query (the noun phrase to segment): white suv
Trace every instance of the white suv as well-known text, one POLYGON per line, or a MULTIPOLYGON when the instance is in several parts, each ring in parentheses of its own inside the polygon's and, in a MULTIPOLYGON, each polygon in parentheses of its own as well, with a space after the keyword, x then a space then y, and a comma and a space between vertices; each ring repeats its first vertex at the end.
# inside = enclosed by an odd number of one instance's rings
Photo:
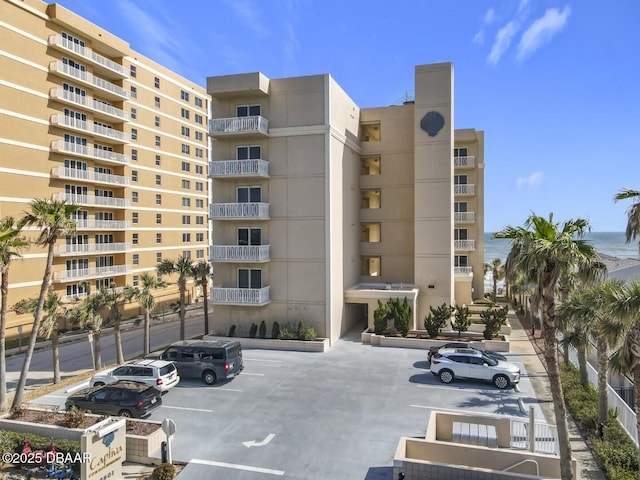
POLYGON ((93 376, 90 381, 91 387, 104 385, 122 380, 136 381, 151 385, 164 392, 167 391, 178 383, 180 379, 176 368, 174 362, 163 360, 144 359, 129 363, 124 364, 112 370, 100 373, 93 376))
POLYGON ((491 358, 481 351, 469 349, 455 348, 444 348, 434 354, 431 360, 430 370, 434 376, 438 376, 443 383, 451 383, 456 377, 481 380, 491 382, 500 389, 505 389, 520 382, 520 369, 512 363, 491 358))

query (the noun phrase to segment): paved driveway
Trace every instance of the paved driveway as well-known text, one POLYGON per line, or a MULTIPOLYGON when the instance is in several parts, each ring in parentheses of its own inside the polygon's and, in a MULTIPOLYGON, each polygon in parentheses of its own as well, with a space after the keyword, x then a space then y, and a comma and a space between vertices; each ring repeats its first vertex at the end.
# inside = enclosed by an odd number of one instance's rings
MULTIPOLYGON (((233 380, 208 386, 196 381, 183 381, 163 397, 163 406, 151 415, 151 419, 171 418, 178 424, 172 450, 174 460, 191 463, 179 474, 180 479, 198 480, 215 478, 251 480, 267 478, 306 479, 391 479, 392 460, 400 436, 424 436, 430 409, 498 414, 525 418, 518 401, 525 405, 535 405, 538 420, 543 418, 526 374, 517 390, 501 391, 489 384, 465 381, 444 385, 427 370, 426 351, 405 349, 374 347, 344 338, 326 354, 256 350, 244 350, 245 371, 233 380)), ((65 392, 58 392, 35 401, 41 403, 63 404, 65 392)), ((520 363, 517 355, 511 353, 510 360, 520 363)))

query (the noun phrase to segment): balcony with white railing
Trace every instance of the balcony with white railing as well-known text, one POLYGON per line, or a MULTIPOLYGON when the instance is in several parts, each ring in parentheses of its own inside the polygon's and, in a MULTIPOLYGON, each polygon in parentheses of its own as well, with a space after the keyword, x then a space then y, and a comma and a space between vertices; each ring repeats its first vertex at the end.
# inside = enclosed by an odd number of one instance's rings
POLYGON ((470 266, 455 266, 454 269, 454 274, 457 275, 465 275, 465 276, 473 273, 472 267, 470 266))
MULTIPOLYGON (((60 297, 62 302, 67 303, 71 303, 79 301, 89 296, 89 292, 82 292, 80 293, 72 294, 68 295, 64 295, 60 297)), ((109 288, 108 291, 111 292, 123 292, 125 289, 125 287, 116 287, 114 288, 109 288)), ((99 291, 91 292, 91 295, 95 295, 99 293, 99 291)))
POLYGON ((74 281, 113 276, 124 275, 131 273, 132 269, 132 265, 115 265, 113 266, 67 270, 58 271, 53 273, 53 280, 60 283, 74 281))
POLYGON ((92 148, 86 145, 77 144, 72 142, 66 142, 62 140, 54 140, 51 145, 52 151, 59 153, 68 154, 100 161, 114 163, 121 165, 128 165, 130 162, 130 156, 107 150, 92 148))
POLYGON ((213 178, 219 178, 256 177, 269 178, 269 162, 259 159, 247 159, 245 160, 226 160, 209 162, 209 176, 213 178))
POLYGON ((52 61, 49 66, 49 72, 59 75, 63 77, 68 78, 87 86, 100 89, 101 96, 109 99, 124 100, 128 100, 128 92, 121 87, 101 78, 96 76, 89 72, 72 67, 60 61, 52 61))
POLYGON ((249 116, 245 117, 236 117, 211 119, 209 123, 209 134, 214 137, 221 136, 255 134, 264 136, 268 136, 268 120, 261 116, 249 116))
POLYGON ((62 37, 61 35, 57 34, 49 36, 48 44, 54 48, 74 55, 91 63, 95 71, 99 71, 103 75, 109 78, 114 78, 118 79, 129 78, 127 70, 124 66, 113 61, 97 53, 88 47, 80 45, 62 37))
POLYGON ((457 156, 459 157, 454 157, 454 167, 457 168, 471 168, 475 167, 475 157, 473 156, 457 156))
POLYGON ((108 253, 123 253, 131 250, 131 244, 127 242, 116 242, 112 243, 99 243, 77 244, 70 244, 56 245, 54 248, 54 254, 60 256, 82 255, 87 254, 92 255, 108 253))
POLYGON ((89 230, 106 230, 110 231, 127 230, 131 227, 131 221, 113 220, 86 220, 76 220, 76 230, 80 230, 84 231, 89 230))
POLYGON ((129 121, 129 113, 105 103, 94 99, 90 96, 80 95, 59 87, 50 89, 49 97, 63 103, 71 105, 92 111, 95 118, 101 118, 113 122, 125 122, 129 121))
POLYGON ((219 304, 245 306, 262 306, 268 304, 270 301, 270 286, 259 288, 258 289, 244 288, 233 288, 213 287, 211 290, 211 295, 210 299, 212 303, 219 304))
POLYGON ((250 203, 215 203, 210 205, 210 217, 215 220, 233 220, 256 219, 269 220, 269 203, 264 203, 252 202, 250 203))
POLYGON ((52 124, 64 128, 80 132, 99 137, 106 142, 111 143, 120 144, 129 143, 130 139, 128 134, 124 132, 85 121, 80 120, 63 114, 53 114, 50 119, 52 124))
POLYGON ((475 249, 475 240, 454 240, 454 250, 470 251, 474 251, 475 249))
POLYGON ((122 198, 85 195, 66 193, 57 193, 53 195, 53 199, 57 201, 65 201, 71 204, 86 206, 101 206, 115 208, 130 208, 130 200, 122 198))
POLYGON ((457 223, 474 223, 475 221, 475 212, 455 212, 454 215, 454 222, 457 223))
POLYGON ((457 195, 475 195, 475 185, 473 184, 454 184, 454 194, 457 195))
POLYGON ((270 260, 270 245, 252 245, 248 246, 232 245, 214 245, 210 247, 210 262, 266 262, 270 260))
POLYGON ((82 170, 74 168, 64 167, 54 167, 51 174, 53 178, 71 179, 93 183, 97 183, 116 186, 126 186, 130 185, 130 178, 128 177, 97 172, 89 170, 82 170))

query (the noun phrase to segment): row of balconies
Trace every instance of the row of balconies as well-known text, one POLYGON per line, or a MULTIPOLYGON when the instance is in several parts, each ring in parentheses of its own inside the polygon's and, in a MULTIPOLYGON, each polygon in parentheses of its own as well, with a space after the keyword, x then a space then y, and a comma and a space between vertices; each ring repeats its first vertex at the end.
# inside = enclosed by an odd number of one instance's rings
POLYGON ((71 66, 60 61, 52 61, 49 65, 49 72, 72 80, 82 85, 99 90, 101 95, 107 99, 119 101, 127 100, 129 96, 127 91, 121 87, 115 84, 96 76, 89 72, 71 66))
POLYGON ((68 193, 61 192, 53 194, 53 199, 57 201, 65 201, 76 205, 85 206, 95 206, 117 208, 130 208, 130 200, 117 197, 109 197, 68 193))
POLYGON ((56 245, 54 248, 54 254, 60 256, 66 256, 86 254, 122 253, 127 252, 131 250, 131 244, 127 242, 115 242, 113 243, 98 243, 76 244, 72 244, 56 245))
POLYGON ((65 154, 69 154, 80 157, 85 158, 122 165, 128 165, 130 162, 130 157, 131 156, 107 150, 96 148, 92 148, 87 145, 83 145, 71 142, 67 142, 63 140, 53 140, 51 146, 51 150, 58 153, 65 154))
POLYGON ((93 112, 95 118, 101 118, 113 122, 127 122, 130 118, 129 112, 123 110, 95 99, 89 96, 79 94, 57 87, 50 90, 49 96, 53 99, 66 104, 85 109, 93 112))
POLYGON ((112 266, 90 268, 84 268, 64 270, 53 272, 53 281, 57 283, 62 283, 74 281, 82 281, 97 278, 114 276, 130 274, 132 270, 132 265, 114 265, 112 266))
POLYGON ((130 178, 128 177, 98 172, 67 167, 54 167, 51 174, 53 178, 67 179, 115 186, 120 187, 130 186, 130 178))
POLYGON ((93 70, 108 78, 122 79, 129 78, 128 72, 124 66, 113 61, 97 53, 88 47, 80 45, 62 37, 59 33, 49 36, 48 45, 66 53, 69 53, 76 57, 89 62, 92 66, 93 70))
POLYGON ((85 121, 80 120, 63 114, 55 114, 51 116, 51 123, 55 125, 79 132, 98 137, 107 143, 120 144, 125 144, 130 142, 130 138, 129 134, 124 132, 85 121))

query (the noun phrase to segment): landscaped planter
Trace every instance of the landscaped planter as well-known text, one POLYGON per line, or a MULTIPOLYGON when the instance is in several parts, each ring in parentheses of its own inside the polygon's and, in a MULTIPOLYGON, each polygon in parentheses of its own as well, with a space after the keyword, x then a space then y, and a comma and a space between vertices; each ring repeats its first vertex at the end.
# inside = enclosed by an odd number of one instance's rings
MULTIPOLYGON (((432 347, 441 346, 450 342, 460 341, 456 332, 450 332, 450 337, 446 339, 436 339, 392 336, 378 335, 367 330, 361 334, 363 343, 379 346, 403 348, 409 348, 427 350, 432 347)), ((467 341, 472 346, 482 350, 498 352, 510 352, 509 340, 508 335, 501 335, 492 340, 486 340, 479 336, 477 340, 467 341)), ((442 332, 442 335, 447 335, 448 332, 442 332)))
MULTIPOLYGON (((469 326, 468 332, 481 333, 485 330, 485 324, 480 322, 474 323, 469 326)), ((501 328, 499 332, 500 335, 511 335, 511 326, 508 320, 501 328)))
MULTIPOLYGON (((161 463, 161 444, 167 438, 161 427, 149 435, 145 436, 126 434, 126 461, 131 462, 145 464, 153 463, 157 464, 161 463)), ((143 420, 136 420, 138 421, 156 424, 160 424, 160 422, 143 420)))
POLYGON ((243 349, 259 349, 308 352, 325 352, 329 350, 329 339, 317 339, 314 341, 288 340, 261 338, 227 337, 211 335, 205 335, 202 339, 207 340, 230 341, 235 340, 240 342, 243 349))

